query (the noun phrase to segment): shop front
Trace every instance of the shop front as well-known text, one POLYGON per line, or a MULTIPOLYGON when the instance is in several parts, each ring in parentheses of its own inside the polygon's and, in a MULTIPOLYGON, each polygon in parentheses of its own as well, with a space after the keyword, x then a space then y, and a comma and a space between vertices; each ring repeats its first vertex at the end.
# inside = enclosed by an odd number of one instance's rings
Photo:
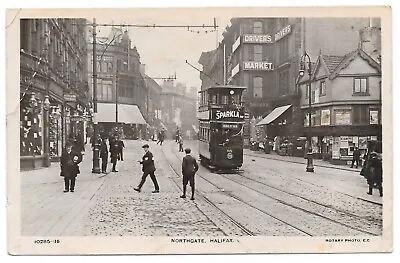
MULTIPOLYGON (((316 110, 311 115, 312 119, 311 121, 312 125, 311 129, 307 128, 308 120, 306 116, 304 123, 304 135, 311 135, 312 148, 315 158, 321 158, 334 164, 346 164, 350 165, 353 157, 353 153, 356 146, 361 152, 361 157, 366 152, 369 141, 378 140, 382 132, 381 127, 375 119, 376 110, 369 110, 370 114, 369 123, 359 120, 352 107, 348 107, 332 108, 324 108, 316 110)), ((364 118, 368 121, 368 116, 364 118)))

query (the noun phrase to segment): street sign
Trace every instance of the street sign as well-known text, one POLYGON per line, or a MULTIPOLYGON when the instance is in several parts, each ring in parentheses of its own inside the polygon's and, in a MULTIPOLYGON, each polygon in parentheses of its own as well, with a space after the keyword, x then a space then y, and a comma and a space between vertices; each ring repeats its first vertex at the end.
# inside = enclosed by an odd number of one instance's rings
POLYGON ((64 94, 64 100, 67 102, 75 102, 76 100, 76 95, 74 94, 64 94))
POLYGON ((83 121, 87 121, 87 117, 81 116, 71 116, 70 119, 70 121, 74 122, 75 121, 80 121, 78 122, 83 121))

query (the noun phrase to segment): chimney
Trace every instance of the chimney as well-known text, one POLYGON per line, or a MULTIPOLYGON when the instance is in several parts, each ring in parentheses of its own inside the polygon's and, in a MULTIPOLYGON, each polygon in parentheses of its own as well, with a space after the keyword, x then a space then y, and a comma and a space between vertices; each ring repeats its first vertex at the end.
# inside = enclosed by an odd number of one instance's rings
POLYGON ((374 60, 378 62, 378 58, 381 54, 381 29, 378 27, 367 27, 365 28, 360 30, 360 39, 359 48, 361 49, 374 59, 374 60))

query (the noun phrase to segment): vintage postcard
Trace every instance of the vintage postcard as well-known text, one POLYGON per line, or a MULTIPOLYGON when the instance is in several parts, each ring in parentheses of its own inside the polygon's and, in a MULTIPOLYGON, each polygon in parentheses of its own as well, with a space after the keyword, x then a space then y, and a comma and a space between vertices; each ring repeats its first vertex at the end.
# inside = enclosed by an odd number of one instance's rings
POLYGON ((8 252, 13 255, 138 254, 319 253, 360 252, 392 252, 392 209, 392 79, 391 8, 378 7, 303 7, 281 8, 256 7, 81 9, 7 9, 6 47, 7 91, 7 142, 8 252))

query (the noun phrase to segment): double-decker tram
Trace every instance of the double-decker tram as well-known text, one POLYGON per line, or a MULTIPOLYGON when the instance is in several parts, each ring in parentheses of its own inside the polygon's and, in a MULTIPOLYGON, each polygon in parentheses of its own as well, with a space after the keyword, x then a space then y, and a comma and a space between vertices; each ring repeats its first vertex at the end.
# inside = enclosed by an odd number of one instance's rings
POLYGON ((206 166, 214 170, 218 171, 235 170, 242 166, 243 160, 243 135, 244 117, 245 113, 242 100, 242 93, 247 88, 238 86, 226 85, 222 86, 213 86, 207 89, 199 91, 199 106, 198 110, 199 130, 199 155, 202 165, 206 166))

